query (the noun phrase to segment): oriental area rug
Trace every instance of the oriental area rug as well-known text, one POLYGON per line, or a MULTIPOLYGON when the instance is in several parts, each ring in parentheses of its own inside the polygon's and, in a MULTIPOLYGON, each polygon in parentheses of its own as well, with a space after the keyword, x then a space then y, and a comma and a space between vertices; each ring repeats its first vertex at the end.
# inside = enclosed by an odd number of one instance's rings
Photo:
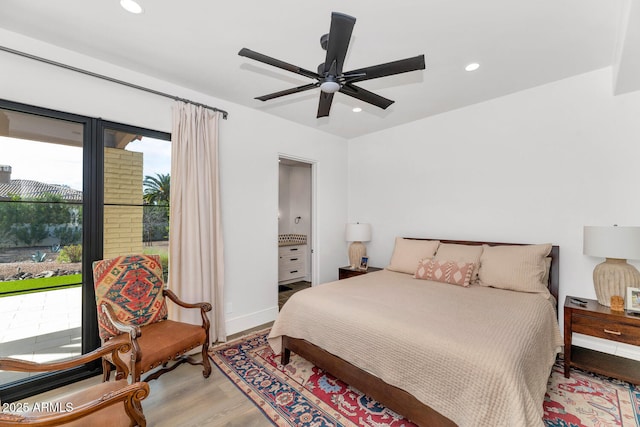
MULTIPOLYGON (((360 426, 375 427, 414 427, 411 422, 296 355, 292 353, 291 362, 285 367, 279 364, 279 356, 274 355, 267 341, 268 329, 213 348, 210 353, 211 358, 221 371, 277 426, 350 427, 360 426)), ((627 383, 577 370, 572 370, 570 379, 564 378, 562 364, 560 359, 553 367, 543 405, 545 426, 577 427, 640 426, 640 389, 627 383)), ((504 425, 509 425, 508 419, 504 425)))

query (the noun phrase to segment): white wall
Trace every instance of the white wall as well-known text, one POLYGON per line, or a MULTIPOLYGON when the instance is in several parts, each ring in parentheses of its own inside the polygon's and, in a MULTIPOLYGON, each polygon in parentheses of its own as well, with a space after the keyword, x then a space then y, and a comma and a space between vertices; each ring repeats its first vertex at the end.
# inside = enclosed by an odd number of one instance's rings
POLYGON ((278 223, 278 230, 279 234, 285 234, 289 233, 290 219, 290 184, 289 186, 290 178, 290 167, 280 164, 279 167, 279 192, 278 223))
MULTIPOLYGON (((345 140, 256 111, 161 81, 0 29, 0 38, 5 46, 79 67, 227 110, 230 118, 220 121, 220 152, 222 219, 225 244, 225 304, 232 311, 227 314, 227 332, 231 334, 273 320, 277 313, 277 266, 278 156, 283 155, 301 158, 316 164, 317 182, 317 199, 315 252, 317 259, 314 264, 319 283, 336 279, 344 250, 343 229, 346 218, 346 156, 347 144, 345 140)), ((0 51, 1 76, 0 81, 0 98, 77 114, 86 115, 167 132, 171 132, 171 100, 9 54, 0 51)))
MULTIPOLYGON (((594 266, 604 260, 582 255, 582 229, 584 225, 640 225, 640 175, 638 165, 640 158, 640 92, 613 97, 611 86, 611 69, 603 69, 355 139, 349 141, 349 220, 372 223, 373 239, 368 245, 371 266, 385 266, 389 261, 395 236, 407 236, 530 243, 551 242, 560 246, 560 308, 567 294, 595 299, 591 276, 594 266)), ((584 338, 590 347, 630 356, 634 348, 584 338)))
POLYGON ((310 166, 293 166, 280 164, 279 207, 280 216, 279 225, 279 234, 301 234, 310 236, 311 230, 311 190, 312 186, 310 166), (296 223, 295 218, 300 216, 300 220, 296 223))

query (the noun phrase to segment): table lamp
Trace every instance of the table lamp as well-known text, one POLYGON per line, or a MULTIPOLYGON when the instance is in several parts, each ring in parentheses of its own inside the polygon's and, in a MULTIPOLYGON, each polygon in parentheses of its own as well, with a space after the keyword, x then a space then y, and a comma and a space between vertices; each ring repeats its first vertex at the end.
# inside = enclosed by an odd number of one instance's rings
POLYGON ((358 268, 360 265, 361 258, 366 255, 366 247, 362 242, 371 241, 371 228, 370 224, 352 223, 347 223, 345 231, 345 241, 352 242, 349 247, 349 262, 352 269, 358 268))
POLYGON ((583 254, 592 256, 605 258, 604 262, 596 266, 593 273, 594 286, 598 302, 602 305, 610 307, 611 296, 626 297, 626 287, 638 287, 640 283, 640 272, 633 266, 627 263, 626 259, 640 259, 640 227, 621 227, 615 226, 585 226, 583 236, 583 254))

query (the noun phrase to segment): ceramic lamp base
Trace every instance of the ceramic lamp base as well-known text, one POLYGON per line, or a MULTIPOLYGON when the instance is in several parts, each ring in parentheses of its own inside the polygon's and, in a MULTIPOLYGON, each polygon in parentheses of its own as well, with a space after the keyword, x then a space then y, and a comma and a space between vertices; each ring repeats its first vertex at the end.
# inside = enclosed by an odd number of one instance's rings
POLYGON ((349 259, 350 267, 353 269, 359 268, 361 259, 364 256, 366 256, 366 247, 363 243, 358 241, 355 241, 350 244, 349 249, 349 259))
POLYGON ((593 273, 594 286, 598 302, 602 305, 610 307, 611 296, 617 296, 626 297, 626 287, 638 287, 640 284, 640 272, 633 266, 629 264, 623 259, 619 259, 607 258, 604 262, 596 266, 593 273))

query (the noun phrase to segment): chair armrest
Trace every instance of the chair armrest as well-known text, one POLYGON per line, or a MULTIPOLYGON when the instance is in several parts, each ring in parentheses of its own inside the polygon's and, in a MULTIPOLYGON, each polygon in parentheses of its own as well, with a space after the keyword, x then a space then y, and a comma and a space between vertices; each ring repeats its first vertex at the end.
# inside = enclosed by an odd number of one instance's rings
POLYGON ((133 340, 142 334, 139 326, 133 325, 129 325, 119 321, 112 307, 108 303, 104 303, 100 306, 102 311, 115 328, 121 332, 129 334, 133 340))
POLYGON ((132 421, 132 425, 145 425, 146 421, 142 412, 140 401, 146 398, 149 394, 149 387, 147 383, 141 382, 131 383, 118 390, 112 391, 84 404, 77 406, 66 412, 54 413, 27 413, 23 415, 19 413, 0 413, 0 426, 22 426, 27 425, 40 426, 46 426, 57 425, 73 421, 104 408, 118 403, 123 402, 126 413, 132 421))
POLYGON ((210 303, 205 302, 195 303, 193 304, 187 303, 179 299, 171 290, 167 289, 163 289, 163 295, 167 297, 175 303, 180 306, 186 308, 199 308, 200 310, 202 321, 202 326, 205 330, 208 338, 210 322, 206 313, 211 311, 212 307, 210 303))
POLYGON ((102 311, 115 328, 124 333, 128 333, 130 338, 131 347, 130 362, 130 371, 123 371, 126 372, 134 372, 135 364, 140 360, 141 356, 140 347, 136 339, 142 335, 141 328, 136 325, 129 325, 119 321, 112 307, 108 303, 103 303, 101 306, 102 311))
POLYGON ((178 298, 175 293, 168 289, 163 289, 163 295, 171 300, 178 305, 185 308, 200 308, 204 312, 208 312, 212 310, 211 304, 206 302, 195 303, 191 304, 192 303, 187 303, 178 298))
POLYGON ((62 370, 78 366, 99 358, 110 353, 115 365, 125 373, 125 377, 129 373, 126 364, 119 358, 118 353, 125 353, 131 350, 131 343, 121 343, 107 342, 101 347, 89 353, 60 361, 40 363, 11 358, 0 358, 0 370, 20 372, 42 372, 62 370))

